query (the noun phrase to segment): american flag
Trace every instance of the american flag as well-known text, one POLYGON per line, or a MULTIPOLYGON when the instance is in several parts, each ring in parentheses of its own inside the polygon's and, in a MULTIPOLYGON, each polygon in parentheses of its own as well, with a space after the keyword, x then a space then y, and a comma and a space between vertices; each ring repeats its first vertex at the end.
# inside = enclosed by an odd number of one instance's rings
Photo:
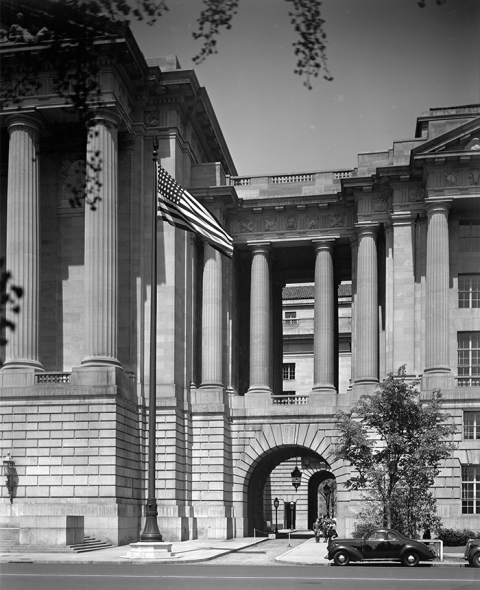
POLYGON ((233 241, 231 237, 220 225, 210 212, 201 205, 196 199, 180 186, 166 170, 157 163, 157 197, 158 215, 172 225, 183 230, 197 233, 205 239, 211 246, 231 258, 233 254, 233 241))

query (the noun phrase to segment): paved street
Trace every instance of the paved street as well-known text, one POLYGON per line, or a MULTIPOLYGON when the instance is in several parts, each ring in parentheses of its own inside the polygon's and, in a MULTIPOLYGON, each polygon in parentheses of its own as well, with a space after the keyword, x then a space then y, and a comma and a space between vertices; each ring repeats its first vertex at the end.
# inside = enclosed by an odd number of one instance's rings
POLYGON ((223 541, 198 540, 174 544, 176 559, 159 563, 133 561, 125 558, 128 547, 117 547, 88 554, 39 554, 4 553, 0 555, 0 590, 132 590, 194 590, 285 590, 301 589, 347 590, 477 590, 480 586, 480 570, 466 567, 458 552, 448 553, 443 563, 438 562, 410 569, 404 568, 397 564, 355 564, 342 568, 332 566, 323 559, 325 544, 315 544, 313 539, 284 538, 273 540, 249 538, 223 541))
POLYGON ((406 569, 399 566, 353 566, 345 568, 285 565, 268 566, 184 565, 68 565, 40 564, 10 564, 1 566, 1 590, 104 590, 129 590, 133 587, 137 590, 232 590, 308 590, 312 588, 334 590, 478 590, 480 581, 480 571, 467 568, 447 568, 425 567, 406 569))

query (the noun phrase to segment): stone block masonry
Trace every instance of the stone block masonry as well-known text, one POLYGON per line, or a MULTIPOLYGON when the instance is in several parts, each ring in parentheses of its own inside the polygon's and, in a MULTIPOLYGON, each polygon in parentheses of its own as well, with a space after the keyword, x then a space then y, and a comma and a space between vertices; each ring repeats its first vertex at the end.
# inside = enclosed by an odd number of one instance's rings
MULTIPOLYGON (((52 518, 74 515, 84 518, 85 533, 115 544, 122 544, 138 540, 142 499, 141 431, 137 406, 122 395, 105 395, 105 387, 84 388, 79 396, 72 387, 67 396, 63 388, 33 386, 22 391, 3 388, 0 404, 1 450, 9 450, 15 462, 15 486, 13 503, 0 502, 0 526, 23 526, 25 518, 34 516, 52 518)), ((7 497, 7 489, 2 485, 0 493, 4 501, 7 497)))

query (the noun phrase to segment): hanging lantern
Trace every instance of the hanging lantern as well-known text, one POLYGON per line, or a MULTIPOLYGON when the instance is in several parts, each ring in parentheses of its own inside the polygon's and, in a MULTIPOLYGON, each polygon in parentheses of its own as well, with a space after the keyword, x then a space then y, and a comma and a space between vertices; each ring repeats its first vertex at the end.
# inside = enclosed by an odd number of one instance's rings
POLYGON ((295 489, 296 490, 297 490, 301 483, 301 479, 302 473, 298 468, 297 464, 294 469, 291 473, 292 484, 295 489))

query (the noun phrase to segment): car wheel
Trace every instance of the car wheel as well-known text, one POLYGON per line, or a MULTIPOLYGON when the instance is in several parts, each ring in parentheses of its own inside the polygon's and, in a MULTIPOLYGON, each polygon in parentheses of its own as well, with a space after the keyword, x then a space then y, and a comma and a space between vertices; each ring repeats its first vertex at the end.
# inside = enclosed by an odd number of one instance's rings
POLYGON ((409 550, 411 551, 406 551, 403 555, 401 559, 402 565, 408 567, 414 567, 418 565, 420 561, 419 555, 414 551, 409 550))
POLYGON ((474 567, 480 568, 480 552, 477 552, 470 558, 469 563, 474 567))
POLYGON ((335 553, 333 558, 335 565, 340 566, 344 566, 349 564, 350 560, 349 554, 345 551, 342 550, 335 553))

